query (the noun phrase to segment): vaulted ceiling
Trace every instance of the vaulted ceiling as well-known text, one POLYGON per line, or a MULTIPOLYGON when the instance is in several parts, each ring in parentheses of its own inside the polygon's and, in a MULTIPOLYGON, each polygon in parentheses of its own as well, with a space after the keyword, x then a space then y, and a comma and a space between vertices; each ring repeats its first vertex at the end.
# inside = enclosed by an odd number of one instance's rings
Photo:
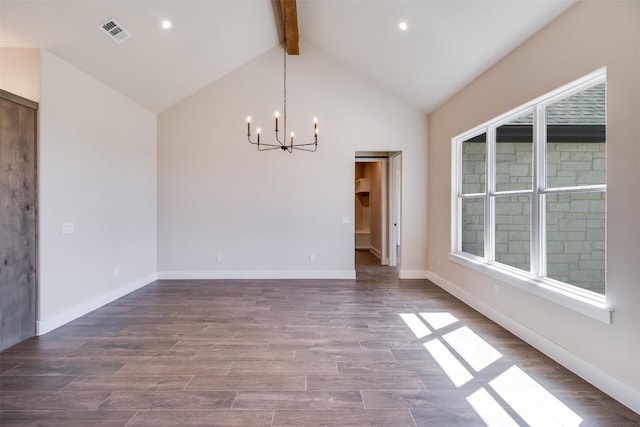
MULTIPOLYGON (((279 44, 280 37, 276 20, 279 16, 279 2, 274 0, 41 0, 0 0, 0 47, 30 47, 45 48, 153 111, 160 112, 279 44), (113 17, 133 36, 119 45, 98 30, 98 25, 113 17), (165 31, 160 24, 165 19, 172 21, 172 27, 165 31)), ((569 7, 575 0, 297 0, 297 10, 302 56, 306 42, 335 57, 374 82, 425 112, 432 110, 569 7), (409 28, 402 32, 397 25, 404 20, 409 28)))

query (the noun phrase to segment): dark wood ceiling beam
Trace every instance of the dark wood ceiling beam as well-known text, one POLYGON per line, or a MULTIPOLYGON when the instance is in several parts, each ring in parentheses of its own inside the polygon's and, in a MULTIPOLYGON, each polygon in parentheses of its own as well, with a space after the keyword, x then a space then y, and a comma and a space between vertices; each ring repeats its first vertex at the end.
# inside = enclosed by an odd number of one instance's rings
POLYGON ((280 7, 284 30, 284 36, 287 53, 290 55, 299 55, 299 38, 297 14, 296 0, 280 0, 280 7))

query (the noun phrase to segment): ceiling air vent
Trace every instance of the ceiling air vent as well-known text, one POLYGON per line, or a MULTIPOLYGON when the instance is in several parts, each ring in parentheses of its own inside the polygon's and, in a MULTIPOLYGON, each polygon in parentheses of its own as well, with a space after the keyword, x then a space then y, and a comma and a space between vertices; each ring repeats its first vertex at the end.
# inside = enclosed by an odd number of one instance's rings
POLYGON ((131 33, 125 29, 114 19, 110 19, 99 25, 98 28, 106 34, 106 35, 117 43, 120 43, 131 37, 131 33))

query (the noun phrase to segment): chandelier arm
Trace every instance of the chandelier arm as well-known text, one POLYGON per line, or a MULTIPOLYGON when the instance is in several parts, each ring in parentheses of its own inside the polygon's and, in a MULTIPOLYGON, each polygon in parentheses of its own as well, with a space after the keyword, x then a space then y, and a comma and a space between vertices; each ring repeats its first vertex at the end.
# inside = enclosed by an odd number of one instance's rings
POLYGON ((314 143, 314 148, 303 148, 300 146, 295 146, 292 148, 301 151, 312 152, 316 152, 317 150, 317 145, 316 147, 314 143))
POLYGON ((251 140, 250 135, 248 138, 248 142, 254 145, 262 146, 260 145, 267 146, 280 147, 280 145, 278 145, 267 143, 260 142, 251 140))
POLYGON ((260 147, 264 146, 267 147, 271 147, 278 148, 282 147, 280 145, 265 143, 260 142, 260 143, 249 141, 252 143, 250 144, 256 145, 260 147))
MULTIPOLYGON (((258 149, 258 151, 268 151, 272 150, 281 149, 281 146, 269 144, 269 148, 263 148, 259 146, 258 149)), ((263 145, 262 143, 261 145, 263 145)))
POLYGON ((315 146, 317 145, 317 142, 312 142, 314 143, 295 144, 292 146, 296 147, 313 146, 315 146))

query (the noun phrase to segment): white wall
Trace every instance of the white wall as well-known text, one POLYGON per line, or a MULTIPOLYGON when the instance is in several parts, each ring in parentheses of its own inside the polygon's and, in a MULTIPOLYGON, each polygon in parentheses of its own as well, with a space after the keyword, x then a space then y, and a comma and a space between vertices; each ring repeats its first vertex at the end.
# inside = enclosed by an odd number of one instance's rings
POLYGON ((41 56, 41 89, 39 122, 39 334, 45 333, 63 324, 154 280, 157 272, 156 133, 156 115, 150 112, 44 49, 41 56), (61 228, 62 223, 75 223, 75 233, 62 235, 61 228))
POLYGON ((17 95, 38 103, 40 96, 40 50, 31 48, 0 48, 0 88, 17 95))
POLYGON ((282 49, 276 47, 159 115, 159 235, 158 260, 160 277, 353 277, 354 267, 353 210, 354 155, 356 151, 403 151, 405 160, 403 196, 404 208, 402 270, 409 273, 424 273, 426 268, 426 116, 310 45, 302 44, 301 55, 288 57, 288 104, 290 128, 301 140, 312 140, 312 117, 319 118, 319 147, 316 153, 259 152, 246 141, 246 115, 252 115, 254 128, 262 127, 264 140, 272 137, 274 109, 282 110, 282 49), (342 216, 347 216, 351 222, 343 225, 342 216), (309 254, 315 254, 316 262, 309 262, 309 254), (222 262, 216 262, 216 254, 222 254, 222 262))
POLYGON ((640 312, 637 305, 640 300, 640 264, 638 214, 640 210, 640 196, 637 184, 640 180, 640 79, 640 1, 581 1, 434 112, 429 120, 429 202, 429 267, 435 280, 508 327, 540 345, 546 351, 595 384, 640 412, 640 312), (495 280, 446 260, 450 245, 450 214, 451 138, 466 130, 603 66, 607 67, 608 82, 607 175, 608 188, 607 203, 607 304, 615 311, 612 324, 606 324, 514 288, 502 285, 499 297, 492 292, 495 280))

